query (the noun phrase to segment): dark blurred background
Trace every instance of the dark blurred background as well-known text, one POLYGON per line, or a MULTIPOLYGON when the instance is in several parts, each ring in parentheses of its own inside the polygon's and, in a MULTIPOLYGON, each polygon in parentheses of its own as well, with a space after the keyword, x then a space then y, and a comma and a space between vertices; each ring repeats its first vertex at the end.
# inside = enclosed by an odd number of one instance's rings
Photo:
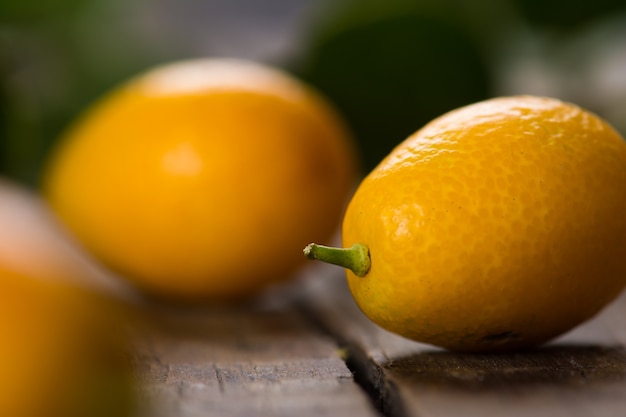
POLYGON ((0 0, 0 174, 36 187, 42 162, 51 146, 67 126, 86 106, 126 79, 154 65, 178 59, 217 56, 248 58, 280 67, 311 83, 328 96, 346 117, 361 146, 366 169, 370 169, 400 141, 434 117, 459 106, 493 96, 525 93, 553 96, 579 104, 607 118, 622 134, 626 134, 626 3, 622 0, 599 0, 580 2, 553 0, 131 0, 0 0))

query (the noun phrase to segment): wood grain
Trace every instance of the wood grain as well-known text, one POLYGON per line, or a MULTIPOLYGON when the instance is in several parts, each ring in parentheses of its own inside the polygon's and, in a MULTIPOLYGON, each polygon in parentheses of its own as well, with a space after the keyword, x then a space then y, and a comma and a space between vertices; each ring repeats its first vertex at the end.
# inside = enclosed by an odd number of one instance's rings
POLYGON ((206 309, 154 308, 148 312, 148 322, 135 334, 135 359, 140 379, 138 389, 144 406, 139 417, 252 416, 337 416, 448 417, 455 416, 478 417, 504 416, 519 417, 566 416, 626 417, 626 294, 618 299, 597 317, 546 346, 525 352, 501 354, 458 354, 408 340, 383 330, 365 318, 353 301, 340 269, 323 265, 312 269, 286 291, 278 292, 254 305, 206 309))
POLYGON ((309 293, 318 293, 309 297, 310 316, 337 338, 348 351, 348 364, 356 373, 356 378, 368 389, 383 414, 393 416, 513 416, 583 416, 626 416, 626 353, 624 346, 626 339, 626 294, 618 299, 596 318, 542 348, 519 353, 478 355, 453 353, 407 340, 383 330, 365 319, 351 298, 343 279, 328 271, 315 284, 309 283, 309 293))
POLYGON ((348 415, 371 416, 376 415, 366 394, 354 381, 334 340, 322 332, 304 316, 297 306, 288 302, 277 305, 187 310, 176 308, 159 308, 148 312, 148 322, 135 332, 134 353, 139 377, 138 389, 142 406, 140 417, 245 416, 344 416, 348 415))

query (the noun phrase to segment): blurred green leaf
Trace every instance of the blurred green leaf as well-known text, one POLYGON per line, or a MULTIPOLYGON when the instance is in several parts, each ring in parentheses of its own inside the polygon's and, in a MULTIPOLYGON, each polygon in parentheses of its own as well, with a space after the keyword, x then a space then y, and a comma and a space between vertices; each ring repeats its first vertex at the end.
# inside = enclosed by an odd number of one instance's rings
POLYGON ((88 106, 110 89, 134 73, 154 63, 154 58, 149 52, 137 51, 139 41, 131 39, 125 44, 108 40, 115 37, 116 33, 106 33, 120 28, 115 24, 127 10, 123 0, 78 0, 8 1, 0 0, 0 115, 0 174, 10 177, 28 185, 37 186, 40 169, 52 145, 72 121, 88 106))
POLYGON ((623 0, 604 0, 582 1, 548 0, 513 0, 514 4, 524 18, 532 24, 546 28, 565 30, 575 30, 585 23, 619 12, 626 12, 626 2, 623 0))
POLYGON ((50 14, 65 13, 71 12, 82 6, 86 2, 83 0, 2 0, 0 3, 0 22, 32 21, 37 19, 48 18, 50 14))
POLYGON ((418 3, 401 0, 386 2, 343 2, 344 7, 325 17, 306 50, 305 57, 294 72, 327 95, 346 117, 362 146, 366 168, 371 169, 397 144, 432 119, 451 109, 488 97, 490 89, 490 74, 482 48, 467 26, 459 24, 458 16, 433 7, 433 2, 418 3))

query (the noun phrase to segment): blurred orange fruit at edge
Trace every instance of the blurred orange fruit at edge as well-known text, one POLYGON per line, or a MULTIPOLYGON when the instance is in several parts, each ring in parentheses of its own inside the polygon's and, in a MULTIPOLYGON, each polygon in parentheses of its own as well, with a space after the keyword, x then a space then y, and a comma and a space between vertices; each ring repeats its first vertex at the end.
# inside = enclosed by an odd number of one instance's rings
POLYGON ((117 305, 110 300, 85 289, 64 282, 28 276, 0 267, 0 370, 0 415, 31 417, 129 416, 136 410, 133 389, 133 370, 123 326, 125 319, 117 305))
POLYGON ((0 301, 0 416, 51 417, 131 415, 135 407, 133 388, 133 366, 130 361, 127 333, 136 317, 133 307, 139 300, 131 290, 91 258, 68 234, 37 195, 30 190, 6 179, 0 179, 0 301))
POLYGON ((275 281, 287 279, 302 264, 301 247, 312 239, 329 242, 337 229, 344 207, 359 175, 355 145, 340 116, 324 98, 289 75, 260 64, 232 59, 199 59, 165 65, 144 73, 122 86, 88 111, 62 140, 43 175, 43 193, 54 210, 79 240, 103 262, 147 292, 163 298, 187 300, 207 299, 222 300, 251 296, 275 281))
POLYGON ((553 99, 522 96, 489 100, 455 110, 431 122, 397 147, 360 185, 348 207, 343 224, 343 247, 362 242, 370 248, 371 268, 364 278, 347 271, 350 289, 363 312, 382 327, 412 339, 455 350, 476 351, 515 349, 542 343, 589 319, 620 293, 626 281, 626 144, 617 132, 600 118, 568 103, 553 99))

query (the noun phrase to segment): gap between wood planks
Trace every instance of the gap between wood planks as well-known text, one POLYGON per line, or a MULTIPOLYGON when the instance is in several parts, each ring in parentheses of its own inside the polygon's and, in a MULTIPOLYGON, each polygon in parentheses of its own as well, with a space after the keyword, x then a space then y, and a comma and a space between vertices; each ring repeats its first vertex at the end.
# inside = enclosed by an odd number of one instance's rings
POLYGON ((382 368, 371 360, 364 351, 354 344, 347 344, 342 347, 346 352, 344 358, 346 365, 353 375, 356 383, 363 388, 368 395, 373 405, 383 416, 392 417, 404 417, 407 415, 395 385, 393 382, 386 379, 382 368))
POLYGON ((332 339, 343 350, 342 358, 353 375, 354 380, 364 391, 377 412, 387 417, 406 417, 420 415, 464 415, 479 416, 492 415, 539 416, 567 415, 586 416, 593 409, 593 415, 604 416, 621 415, 626 404, 626 332, 623 321, 626 304, 626 292, 597 317, 551 343, 534 351, 496 355, 470 355, 456 354, 406 340, 384 331, 367 320, 354 303, 342 277, 331 271, 321 271, 306 282, 304 295, 298 304, 305 318, 332 339))
POLYGON ((304 302, 300 307, 304 316, 323 333, 335 340, 342 353, 341 356, 354 378, 355 383, 363 389, 377 411, 386 417, 408 417, 396 387, 392 381, 388 381, 383 370, 373 359, 369 357, 365 350, 342 335, 330 328, 318 315, 314 307, 304 302))

